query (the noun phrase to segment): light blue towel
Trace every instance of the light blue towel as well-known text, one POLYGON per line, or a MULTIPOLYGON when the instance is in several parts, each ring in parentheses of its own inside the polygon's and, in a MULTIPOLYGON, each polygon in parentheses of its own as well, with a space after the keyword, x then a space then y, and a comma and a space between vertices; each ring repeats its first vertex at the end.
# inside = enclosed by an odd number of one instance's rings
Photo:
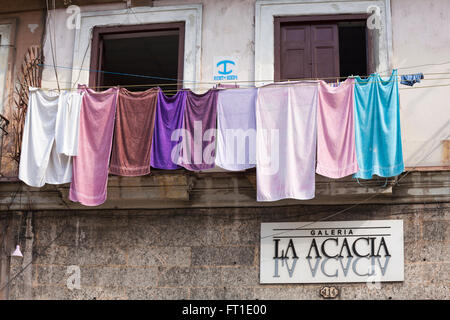
POLYGON ((404 169, 402 150, 399 108, 398 74, 397 76, 397 70, 393 70, 391 77, 384 81, 379 74, 371 74, 366 80, 356 76, 355 83, 355 127, 356 149, 359 171, 353 176, 356 178, 371 179, 373 174, 383 177, 390 177, 398 175, 402 173, 404 169))

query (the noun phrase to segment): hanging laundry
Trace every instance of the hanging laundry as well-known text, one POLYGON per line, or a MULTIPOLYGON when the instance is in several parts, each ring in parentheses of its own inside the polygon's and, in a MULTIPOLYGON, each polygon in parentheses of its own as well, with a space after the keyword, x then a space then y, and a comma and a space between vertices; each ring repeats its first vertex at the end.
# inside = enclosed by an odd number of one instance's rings
POLYGON ((117 88, 111 88, 103 92, 97 92, 84 86, 79 86, 79 89, 84 92, 80 116, 80 120, 78 150, 77 156, 73 159, 73 175, 70 187, 69 199, 75 202, 79 202, 87 206, 96 206, 101 204, 106 200, 107 192, 108 168, 111 151, 117 98, 117 88))
POLYGON ((289 86, 280 84, 259 88, 256 109, 257 137, 256 171, 257 177, 257 201, 274 201, 286 198, 291 198, 305 200, 314 198, 315 188, 316 135, 316 114, 318 87, 316 82, 304 82, 298 83, 290 82, 289 86))
POLYGON ((194 171, 209 169, 214 167, 217 120, 217 100, 218 90, 212 89, 203 94, 196 94, 190 91, 187 92, 185 112, 184 111, 183 129, 181 133, 182 137, 180 155, 178 159, 178 164, 183 167, 189 170, 194 171))
POLYGON ((412 86, 416 83, 420 83, 420 80, 425 78, 424 77, 423 73, 416 73, 418 74, 402 75, 401 78, 401 84, 412 86))
POLYGON ((184 112, 186 104, 186 96, 187 92, 183 90, 168 98, 161 89, 158 94, 153 141, 151 152, 151 166, 160 169, 171 170, 179 168, 177 164, 179 151, 181 147, 180 138, 171 139, 173 134, 178 136, 178 132, 182 129, 184 112))
POLYGON ((124 176, 135 176, 150 174, 150 161, 155 118, 156 106, 159 88, 153 88, 143 92, 131 92, 124 88, 120 88, 118 93, 113 144, 109 172, 113 174, 124 176))
POLYGON ((359 169, 355 176, 356 178, 371 179, 373 174, 382 177, 390 177, 398 175, 403 172, 404 168, 402 149, 400 122, 398 80, 397 70, 393 70, 391 77, 384 81, 381 76, 377 74, 370 75, 366 80, 356 76, 355 83, 355 126, 356 148, 357 158, 359 169))
MULTIPOLYGON (((61 184, 70 182, 72 174, 72 158, 63 154, 58 154, 55 141, 55 134, 56 122, 58 115, 58 105, 60 101, 59 94, 48 92, 35 88, 30 88, 29 97, 29 103, 25 119, 18 176, 20 180, 33 187, 43 187, 46 183, 53 184, 61 184)), ((66 146, 61 143, 61 147, 66 146)))
POLYGON ((316 173, 332 178, 340 178, 358 172, 355 144, 354 117, 354 80, 349 78, 336 87, 333 87, 323 81, 319 82, 317 114, 317 160, 316 173))
POLYGON ((225 90, 220 90, 218 94, 217 115, 217 148, 215 164, 227 170, 236 171, 244 170, 255 167, 256 161, 256 128, 255 109, 257 93, 257 88, 251 88, 247 89, 225 90))
POLYGON ((78 148, 78 141, 79 119, 83 93, 81 92, 62 92, 59 100, 57 117, 56 122, 56 130, 55 135, 56 149, 58 153, 76 157, 78 148))

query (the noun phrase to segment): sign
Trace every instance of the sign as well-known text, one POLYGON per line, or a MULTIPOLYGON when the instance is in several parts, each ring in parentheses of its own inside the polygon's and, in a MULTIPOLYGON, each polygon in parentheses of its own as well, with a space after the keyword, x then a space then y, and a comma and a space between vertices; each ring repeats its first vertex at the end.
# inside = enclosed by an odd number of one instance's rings
POLYGON ((339 294, 339 289, 335 287, 330 287, 324 286, 326 287, 322 287, 319 292, 321 296, 325 299, 332 299, 336 298, 339 294))
POLYGON ((374 283, 390 281, 404 281, 403 220, 372 220, 368 221, 299 222, 295 223, 261 223, 260 283, 330 283, 363 282, 374 283))
POLYGON ((234 80, 238 80, 238 63, 236 58, 232 57, 214 57, 214 74, 213 78, 215 81, 234 80))

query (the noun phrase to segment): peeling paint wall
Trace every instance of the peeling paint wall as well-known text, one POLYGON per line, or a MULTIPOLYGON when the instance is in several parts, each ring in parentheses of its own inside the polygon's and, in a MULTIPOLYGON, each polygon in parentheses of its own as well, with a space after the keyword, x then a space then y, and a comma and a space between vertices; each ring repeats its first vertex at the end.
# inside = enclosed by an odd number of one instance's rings
MULTIPOLYGON (((367 1, 367 5, 383 3, 382 10, 388 10, 391 2, 391 14, 385 19, 391 18, 393 24, 384 26, 387 33, 381 36, 388 39, 383 46, 380 60, 385 54, 390 56, 389 64, 385 62, 381 65, 399 68, 399 73, 422 72, 427 73, 450 72, 450 64, 430 66, 429 64, 445 62, 450 54, 450 36, 444 31, 450 20, 448 16, 450 3, 445 0, 434 0, 427 2, 419 0, 394 0, 390 1, 367 1), (416 65, 422 65, 416 68, 408 68, 416 65)), ((232 56, 239 59, 239 79, 245 81, 253 81, 255 77, 255 46, 255 3, 263 3, 253 0, 162 0, 153 2, 155 7, 168 6, 176 6, 201 3, 203 7, 201 39, 199 77, 196 81, 213 81, 213 61, 215 56, 232 56)), ((443 146, 444 140, 450 140, 450 121, 447 110, 448 104, 446 96, 449 86, 435 88, 401 90, 401 121, 406 167, 423 166, 449 166, 443 146)), ((64 28, 56 28, 57 56, 56 63, 63 66, 72 66, 73 60, 75 31, 64 28)), ((336 14, 346 13, 353 8, 350 1, 285 0, 279 2, 291 5, 301 4, 320 5, 329 5, 334 9, 336 14)), ((82 12, 125 9, 125 4, 119 4, 88 6, 82 8, 82 12)), ((71 84, 73 77, 71 70, 59 69, 58 74, 62 86, 67 86, 71 84)), ((53 68, 46 68, 44 72, 44 82, 47 86, 56 87, 55 77, 53 68)), ((63 8, 56 11, 55 21, 58 26, 64 26, 68 15, 63 8)), ((443 80, 424 80, 421 85, 442 85, 450 81, 443 80)), ((51 61, 51 57, 47 32, 45 52, 47 62, 51 61)), ((130 9, 129 14, 130 23, 139 23, 130 9)), ((199 91, 204 91, 211 86, 206 84, 197 86, 199 91)), ((440 76, 426 75, 426 78, 437 78, 440 76)), ((448 78, 448 75, 441 75, 440 78, 448 78)), ((354 1, 360 6, 362 1, 354 1)), ((354 6, 355 10, 360 10, 358 6, 354 6)))
MULTIPOLYGON (((125 210, 123 200, 120 195, 125 187, 116 176, 109 185, 116 192, 113 198, 123 210, 113 209, 83 211, 79 209, 44 211, 39 207, 19 222, 18 215, 8 212, 14 219, 8 228, 9 234, 6 254, 14 249, 19 229, 24 258, 2 259, 0 265, 0 283, 15 275, 32 260, 31 265, 12 282, 8 291, 0 292, 0 298, 7 296, 11 299, 268 299, 319 299, 320 285, 259 285, 259 231, 261 222, 302 221, 316 221, 345 207, 334 205, 298 205, 286 207, 257 207, 253 203, 247 208, 242 208, 244 202, 254 201, 254 188, 248 185, 240 189, 235 185, 234 203, 227 198, 218 198, 216 192, 227 190, 220 183, 231 184, 233 180, 230 175, 220 181, 212 175, 199 190, 187 191, 183 183, 174 187, 174 181, 170 183, 170 192, 182 198, 183 206, 191 206, 199 200, 205 206, 232 204, 241 208, 177 209, 125 210), (69 289, 66 282, 75 274, 67 268, 74 266, 80 269, 80 289, 69 289)), ((416 179, 404 188, 398 188, 392 197, 428 196, 425 204, 378 204, 359 206, 333 219, 344 220, 403 219, 405 232, 405 282, 383 283, 380 290, 369 290, 365 284, 337 285, 341 291, 340 299, 399 299, 450 299, 449 274, 449 236, 450 209, 445 197, 449 193, 445 175, 436 173, 428 178, 421 174, 412 174, 416 179)), ((392 0, 392 65, 403 68, 413 65, 427 65, 416 68, 400 69, 399 72, 450 72, 449 65, 428 65, 445 61, 450 55, 450 37, 444 26, 449 23, 450 3, 445 0, 431 0, 431 7, 421 0, 392 0)), ((212 81, 213 57, 230 55, 240 58, 240 80, 253 80, 255 75, 255 0, 162 0, 153 2, 155 6, 161 6, 203 3, 200 57, 200 81, 212 81)), ((401 90, 401 116, 404 148, 407 165, 439 166, 450 165, 443 159, 440 143, 450 131, 447 94, 449 86, 430 89, 401 90)), ((41 43, 44 12, 29 12, 18 15, 4 15, 0 18, 18 17, 15 61, 20 61, 29 45, 41 43)), ((76 32, 64 28, 68 14, 60 8, 55 14, 56 64, 63 66, 72 66, 76 32)), ((158 191, 164 183, 159 180, 144 188, 135 181, 130 184, 142 193, 149 192, 144 203, 149 208, 157 202, 167 204, 168 194, 158 191)), ((33 192, 33 200, 43 206, 49 206, 49 201, 60 204, 62 188, 55 191, 52 186, 33 192)), ((356 196, 349 195, 351 189, 364 195, 368 188, 349 186, 338 187, 325 181, 326 195, 341 196, 354 204, 356 196)), ((124 3, 83 7, 83 11, 99 11, 125 9, 124 3)), ((44 81, 46 86, 56 88, 54 68, 45 68, 44 81)), ((62 85, 71 85, 72 72, 59 68, 58 75, 62 85)), ((49 42, 50 32, 46 29, 44 45, 46 63, 53 64, 49 42)), ((3 175, 16 176, 14 165, 6 161, 4 156, 1 171, 3 175)), ((10 186, 1 185, 8 204, 11 193, 10 186)), ((444 80, 423 81, 422 85, 450 83, 444 80)), ((329 2, 336 4, 349 1, 325 1, 305 0, 300 3, 329 2)), ((0 229, 8 221, 0 218, 0 229)), ((130 10, 129 19, 134 19, 130 10)))
MULTIPOLYGON (((450 166, 445 147, 450 139, 450 120, 448 116, 448 103, 447 94, 449 86, 419 89, 413 89, 419 86, 438 86, 449 83, 447 74, 427 75, 431 73, 450 73, 450 63, 446 63, 450 54, 450 37, 445 26, 449 24, 450 3, 445 0, 434 0, 428 3, 420 0, 393 0, 392 5, 392 65, 399 68, 399 73, 424 72, 429 80, 425 80, 414 88, 401 90, 401 121, 406 165, 410 167, 421 166, 450 166)), ((210 1, 162 0, 154 2, 154 6, 161 6, 203 3, 202 21, 200 81, 212 81, 214 56, 234 56, 239 58, 241 80, 254 80, 255 0, 210 1)), ((17 14, 0 14, 0 19, 17 18, 14 61, 16 73, 28 46, 41 44, 45 14, 42 10, 17 14)), ((57 9, 55 18, 56 64, 71 67, 74 48, 75 30, 67 30, 65 23, 69 15, 62 9, 57 9)), ((4 142, 1 172, 2 176, 17 176, 17 169, 15 163, 10 161, 8 155, 11 143, 9 135, 4 142)), ((11 120, 11 97, 14 80, 9 80, 5 89, 5 105, 3 113, 11 120)), ((82 7, 82 11, 101 11, 126 8, 124 3, 82 7)), ((44 84, 49 87, 57 87, 53 68, 44 68, 44 84)), ((72 74, 70 70, 58 69, 61 86, 71 85, 72 74)), ((44 43, 46 63, 53 64, 49 42, 50 31, 47 29, 44 43)))
POLYGON ((445 158, 445 140, 450 140, 450 115, 449 110, 450 104, 448 96, 450 91, 450 86, 439 86, 443 84, 450 84, 450 35, 448 31, 450 27, 450 1, 442 0, 423 1, 419 0, 392 0, 392 10, 394 63, 399 69, 399 73, 414 73, 421 72, 425 74, 425 78, 434 80, 424 80, 419 86, 438 86, 432 88, 405 90, 401 91, 401 116, 404 150, 407 156, 407 166, 414 166, 418 164, 424 166, 450 166, 450 160, 445 158))

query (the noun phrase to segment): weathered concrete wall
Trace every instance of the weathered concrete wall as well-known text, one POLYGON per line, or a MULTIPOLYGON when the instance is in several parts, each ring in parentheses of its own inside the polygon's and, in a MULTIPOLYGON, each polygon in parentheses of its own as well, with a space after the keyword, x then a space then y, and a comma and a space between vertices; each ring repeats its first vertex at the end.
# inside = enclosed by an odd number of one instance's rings
MULTIPOLYGON (((21 239, 24 259, 12 258, 11 277, 33 257, 34 263, 12 282, 9 299, 31 298, 36 299, 321 299, 319 292, 321 285, 259 285, 259 268, 260 222, 317 221, 343 208, 338 206, 297 206, 284 208, 208 209, 192 209, 141 211, 52 212, 46 211, 34 212, 28 224, 22 219, 23 229, 27 229, 27 239, 21 239), (70 265, 80 266, 81 289, 67 289, 67 270, 70 265)), ((447 202, 422 205, 381 205, 359 206, 337 216, 332 220, 395 219, 403 219, 405 240, 405 282, 383 283, 380 289, 369 289, 366 284, 339 284, 342 299, 450 299, 450 251, 449 240, 450 206, 447 202)))
MULTIPOLYGON (((383 10, 392 9, 387 21, 392 23, 382 28, 383 38, 387 39, 380 56, 391 58, 379 72, 386 73, 389 67, 398 68, 400 73, 426 72, 426 78, 435 80, 424 80, 419 86, 438 85, 442 87, 409 90, 403 86, 401 92, 401 120, 405 162, 408 167, 423 166, 450 166, 449 159, 444 156, 448 151, 450 143, 443 142, 450 139, 450 126, 447 114, 448 100, 445 95, 449 87, 444 85, 450 83, 446 79, 449 75, 431 75, 450 71, 447 57, 450 53, 450 37, 447 32, 449 21, 450 3, 446 0, 434 0, 430 1, 416 0, 369 1, 357 2, 361 5, 383 4, 383 10)), ((207 82, 212 81, 214 56, 233 56, 239 58, 239 80, 250 81, 255 80, 255 23, 255 0, 157 0, 152 4, 156 7, 202 4, 202 19, 200 65, 196 67, 198 75, 197 81, 207 82)), ((59 65, 69 67, 73 65, 73 53, 75 49, 75 30, 69 30, 64 26, 68 16, 64 9, 57 9, 54 22, 59 26, 56 30, 57 55, 56 59, 59 65)), ((286 0, 291 5, 309 5, 310 9, 320 5, 326 5, 336 9, 332 13, 347 13, 352 7, 351 1, 286 0)), ((117 3, 82 7, 82 12, 103 11, 126 8, 124 3, 117 3)), ((73 79, 71 70, 59 69, 58 74, 61 86, 69 86, 73 79)), ((44 70, 44 84, 48 87, 56 87, 54 70, 49 67, 44 70)), ((129 10, 128 17, 129 23, 138 23, 133 12, 129 10)), ((263 60, 259 65, 271 70, 273 62, 263 60)), ((212 86, 211 85, 204 84, 197 87, 201 92, 212 86)), ((51 53, 48 40, 45 50, 47 58, 51 53)), ((89 68, 89 61, 84 61, 85 65, 89 68)), ((113 18, 109 23, 114 24, 113 18)))
POLYGON ((450 166, 450 159, 444 157, 450 147, 448 142, 443 142, 450 139, 450 119, 448 110, 449 106, 448 94, 450 86, 441 86, 450 83, 450 34, 445 31, 450 29, 450 1, 444 0, 425 1, 421 0, 392 0, 392 15, 393 47, 394 57, 393 66, 399 68, 399 74, 422 72, 428 80, 424 80, 419 86, 437 86, 430 88, 401 90, 401 123, 402 127, 404 151, 407 155, 407 166, 414 166, 418 164, 422 166, 450 166))

